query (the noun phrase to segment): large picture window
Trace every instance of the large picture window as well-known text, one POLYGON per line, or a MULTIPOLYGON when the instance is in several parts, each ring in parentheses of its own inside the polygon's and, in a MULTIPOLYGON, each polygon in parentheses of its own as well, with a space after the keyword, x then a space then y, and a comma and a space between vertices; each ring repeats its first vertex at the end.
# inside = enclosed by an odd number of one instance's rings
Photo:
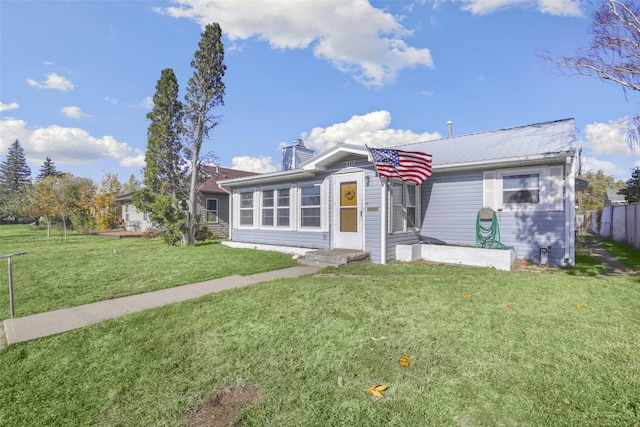
POLYGON ((393 180, 391 183, 390 192, 391 190, 391 208, 390 212, 391 216, 391 232, 402 232, 416 229, 419 225, 417 202, 417 187, 413 184, 393 180))
POLYGON ((321 228, 321 189, 320 185, 309 186, 301 187, 300 192, 301 196, 300 205, 301 226, 311 228, 321 228))
POLYGON ((254 211, 253 192, 244 192, 240 194, 240 226, 253 226, 254 222, 253 219, 254 211))
POLYGON ((206 199, 206 219, 208 223, 217 223, 219 222, 218 211, 218 200, 216 199, 206 199))

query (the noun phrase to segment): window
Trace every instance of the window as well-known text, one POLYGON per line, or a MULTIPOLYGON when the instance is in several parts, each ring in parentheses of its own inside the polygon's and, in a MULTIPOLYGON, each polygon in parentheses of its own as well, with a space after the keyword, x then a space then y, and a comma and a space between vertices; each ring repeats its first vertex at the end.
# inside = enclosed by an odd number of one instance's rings
POLYGON ((130 210, 130 206, 131 205, 128 204, 124 205, 124 220, 128 222, 130 218, 130 213, 129 208, 130 210))
POLYGON ((277 227, 289 227, 290 223, 290 189, 278 189, 277 206, 277 227))
POLYGON ((287 189, 267 190, 263 190, 262 195, 262 226, 269 227, 277 226, 278 227, 289 227, 290 223, 290 189, 286 188, 287 189))
POLYGON ((262 194, 262 226, 274 226, 274 190, 265 190, 262 194))
POLYGON ((244 192, 240 194, 240 225, 245 226, 253 226, 253 217, 254 213, 253 208, 253 192, 244 192))
POLYGON ((532 174, 502 175, 503 199, 503 204, 535 204, 540 203, 540 176, 537 172, 532 174))
POLYGON ((390 212, 391 216, 391 231, 396 232, 409 231, 417 228, 419 224, 418 210, 417 205, 417 187, 413 184, 393 180, 391 184, 391 196, 390 198, 392 207, 390 212))
POLYGON ((301 227, 320 228, 321 226, 321 187, 318 185, 301 187, 301 208, 300 212, 301 218, 301 227))
POLYGON ((217 223, 219 222, 218 213, 218 200, 216 199, 206 199, 206 221, 210 223, 217 223))

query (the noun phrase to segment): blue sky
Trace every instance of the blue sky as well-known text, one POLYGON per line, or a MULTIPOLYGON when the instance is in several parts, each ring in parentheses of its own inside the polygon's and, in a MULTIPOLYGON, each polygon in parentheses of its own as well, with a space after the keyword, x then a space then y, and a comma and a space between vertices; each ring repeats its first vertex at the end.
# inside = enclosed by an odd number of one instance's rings
POLYGON ((454 136, 575 117, 577 145, 583 148, 584 169, 601 170, 626 181, 638 161, 624 140, 625 120, 637 113, 637 94, 624 92, 615 84, 579 76, 565 77, 536 53, 545 49, 557 55, 570 55, 591 42, 588 30, 594 6, 570 0, 437 0, 395 1, 331 0, 143 1, 58 1, 0 0, 0 159, 14 140, 20 139, 34 177, 47 156, 52 158, 58 170, 98 180, 107 172, 116 173, 123 182, 132 174, 141 179, 148 124, 146 118, 162 69, 173 68, 183 95, 193 70, 189 67, 205 24, 218 21, 224 33, 226 102, 216 111, 223 119, 203 146, 203 152, 215 152, 222 166, 264 172, 280 169, 282 147, 299 138, 318 152, 342 142, 384 147, 447 136, 447 121, 452 120, 454 136))

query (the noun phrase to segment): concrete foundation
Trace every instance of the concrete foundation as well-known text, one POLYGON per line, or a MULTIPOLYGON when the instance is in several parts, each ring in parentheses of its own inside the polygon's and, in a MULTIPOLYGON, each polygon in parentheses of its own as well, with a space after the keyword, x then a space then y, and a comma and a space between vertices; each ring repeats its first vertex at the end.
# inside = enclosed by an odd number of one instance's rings
POLYGON ((510 271, 516 259, 516 249, 503 250, 456 246, 425 244, 416 244, 412 245, 398 245, 396 248, 396 259, 399 261, 408 262, 420 260, 441 263, 494 268, 500 270, 510 271))

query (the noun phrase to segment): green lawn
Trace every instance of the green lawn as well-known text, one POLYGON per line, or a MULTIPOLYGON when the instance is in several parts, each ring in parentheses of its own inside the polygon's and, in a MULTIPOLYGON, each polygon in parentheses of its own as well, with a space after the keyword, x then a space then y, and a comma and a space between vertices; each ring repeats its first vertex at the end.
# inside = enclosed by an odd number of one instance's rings
POLYGON ((611 240, 601 241, 601 244, 605 249, 630 268, 636 270, 640 270, 640 250, 635 249, 621 243, 611 240))
MULTIPOLYGON (((248 275, 297 265, 288 254, 229 248, 218 243, 209 242, 190 247, 171 247, 158 240, 131 238, 123 239, 94 235, 69 234, 67 243, 61 242, 61 232, 55 231, 49 239, 44 231, 32 231, 26 226, 13 226, 1 225, 0 230, 0 255, 23 252, 28 254, 13 258, 14 304, 16 317, 90 303, 103 300, 233 275, 248 275)), ((9 317, 9 306, 7 261, 0 258, 0 320, 9 317)))
MULTIPOLYGON (((370 265, 328 270, 321 275, 263 283, 139 313, 51 337, 8 346, 0 351, 0 426, 66 425, 127 426, 186 426, 188 412, 217 391, 234 385, 255 384, 261 389, 262 401, 235 414, 238 425, 259 426, 477 426, 632 426, 640 424, 640 276, 601 277, 563 271, 511 272, 418 263, 393 263, 386 266, 370 265), (365 389, 376 384, 388 384, 384 399, 373 398, 365 389), (398 361, 403 355, 411 356, 409 367, 401 367, 398 361)), ((255 261, 267 255, 258 252, 255 261)))

